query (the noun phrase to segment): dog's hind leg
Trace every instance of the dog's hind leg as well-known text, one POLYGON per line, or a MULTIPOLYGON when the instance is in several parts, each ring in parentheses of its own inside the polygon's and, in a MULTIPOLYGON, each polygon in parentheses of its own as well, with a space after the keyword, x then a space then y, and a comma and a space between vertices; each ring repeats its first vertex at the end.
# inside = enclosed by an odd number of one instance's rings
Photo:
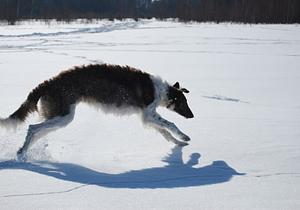
POLYGON ((75 112, 75 105, 72 105, 69 110, 68 113, 54 117, 43 122, 38 124, 30 125, 29 126, 26 138, 25 139, 24 145, 20 148, 17 154, 19 159, 23 160, 26 159, 26 153, 29 148, 42 137, 53 131, 66 126, 73 120, 75 112))

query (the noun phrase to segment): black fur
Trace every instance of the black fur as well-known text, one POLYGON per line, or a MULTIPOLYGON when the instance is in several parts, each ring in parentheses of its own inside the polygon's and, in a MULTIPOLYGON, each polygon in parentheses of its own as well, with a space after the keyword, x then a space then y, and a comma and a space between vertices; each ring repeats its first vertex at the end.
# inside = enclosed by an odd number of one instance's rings
POLYGON ((74 67, 73 69, 65 71, 53 78, 44 82, 34 89, 29 95, 26 100, 17 111, 10 116, 10 118, 24 121, 28 114, 37 110, 37 103, 41 98, 42 110, 42 114, 45 118, 50 119, 56 116, 63 116, 69 113, 70 106, 81 101, 90 101, 107 104, 108 105, 115 105, 116 107, 125 106, 130 106, 139 108, 143 108, 153 102, 154 98, 154 88, 149 74, 127 66, 124 66, 102 64, 100 65, 93 65, 74 67))

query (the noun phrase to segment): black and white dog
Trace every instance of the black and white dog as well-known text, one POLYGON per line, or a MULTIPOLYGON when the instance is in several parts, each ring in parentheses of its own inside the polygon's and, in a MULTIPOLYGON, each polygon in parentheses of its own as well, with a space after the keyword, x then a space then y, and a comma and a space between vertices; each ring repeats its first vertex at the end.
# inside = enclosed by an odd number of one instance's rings
POLYGON ((186 134, 179 130, 175 124, 161 117, 156 111, 157 106, 163 106, 187 118, 193 118, 194 116, 188 105, 184 93, 190 92, 186 89, 180 87, 178 82, 173 86, 162 80, 149 74, 127 66, 101 64, 76 67, 70 70, 65 71, 53 78, 42 83, 32 90, 25 101, 16 112, 5 119, 0 119, 0 126, 5 127, 15 127, 20 123, 24 122, 29 113, 38 111, 45 120, 41 123, 29 126, 26 138, 23 147, 18 150, 18 158, 25 158, 27 150, 31 146, 40 138, 50 132, 67 125, 73 120, 75 111, 76 104, 80 102, 86 102, 99 105, 106 110, 109 109, 113 111, 121 110, 139 112, 141 113, 143 122, 151 126, 161 133, 166 140, 171 141, 180 146, 185 146, 190 139, 186 134), (171 133, 180 139, 180 141, 173 137, 171 133), (39 101, 40 106, 37 105, 39 101))

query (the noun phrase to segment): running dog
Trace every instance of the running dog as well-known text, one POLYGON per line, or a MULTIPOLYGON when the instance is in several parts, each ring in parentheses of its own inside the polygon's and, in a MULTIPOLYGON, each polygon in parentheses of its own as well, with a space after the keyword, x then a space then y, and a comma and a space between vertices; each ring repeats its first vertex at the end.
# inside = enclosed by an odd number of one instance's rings
POLYGON ((128 112, 128 110, 142 114, 142 119, 145 124, 149 125, 158 131, 167 140, 181 146, 189 145, 185 142, 191 140, 188 136, 178 129, 176 125, 160 116, 156 111, 157 106, 162 106, 179 114, 186 118, 193 118, 194 116, 187 103, 187 100, 184 94, 189 92, 186 88, 181 88, 178 82, 173 85, 169 85, 166 81, 142 71, 128 66, 124 66, 103 64, 78 66, 66 71, 62 72, 57 76, 45 81, 32 90, 25 101, 18 110, 5 119, 0 118, 0 126, 5 127, 14 127, 23 122, 30 113, 37 111, 43 117, 44 121, 38 124, 29 125, 27 134, 24 144, 17 152, 18 158, 26 158, 26 151, 39 139, 50 132, 66 126, 73 120, 75 112, 75 106, 80 102, 85 102, 98 105, 106 111, 110 110, 113 112, 128 112), (177 140, 172 134, 173 134, 182 141, 177 140))

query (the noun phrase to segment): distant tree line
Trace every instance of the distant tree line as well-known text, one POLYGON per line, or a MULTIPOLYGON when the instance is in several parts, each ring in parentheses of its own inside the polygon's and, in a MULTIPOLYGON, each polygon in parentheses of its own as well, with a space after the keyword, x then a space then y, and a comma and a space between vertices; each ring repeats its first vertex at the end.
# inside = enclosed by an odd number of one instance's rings
POLYGON ((153 6, 155 7, 153 11, 155 15, 153 16, 162 17, 176 17, 183 20, 207 21, 222 22, 227 21, 232 22, 255 23, 300 23, 300 0, 162 0, 164 1, 156 2, 153 6))
POLYGON ((266 23, 300 23, 300 0, 0 0, 0 20, 12 23, 19 20, 34 19, 54 19, 66 21, 80 18, 91 19, 100 19, 107 18, 111 19, 136 18, 177 18, 184 21, 197 21, 202 22, 206 21, 221 22, 266 23))

